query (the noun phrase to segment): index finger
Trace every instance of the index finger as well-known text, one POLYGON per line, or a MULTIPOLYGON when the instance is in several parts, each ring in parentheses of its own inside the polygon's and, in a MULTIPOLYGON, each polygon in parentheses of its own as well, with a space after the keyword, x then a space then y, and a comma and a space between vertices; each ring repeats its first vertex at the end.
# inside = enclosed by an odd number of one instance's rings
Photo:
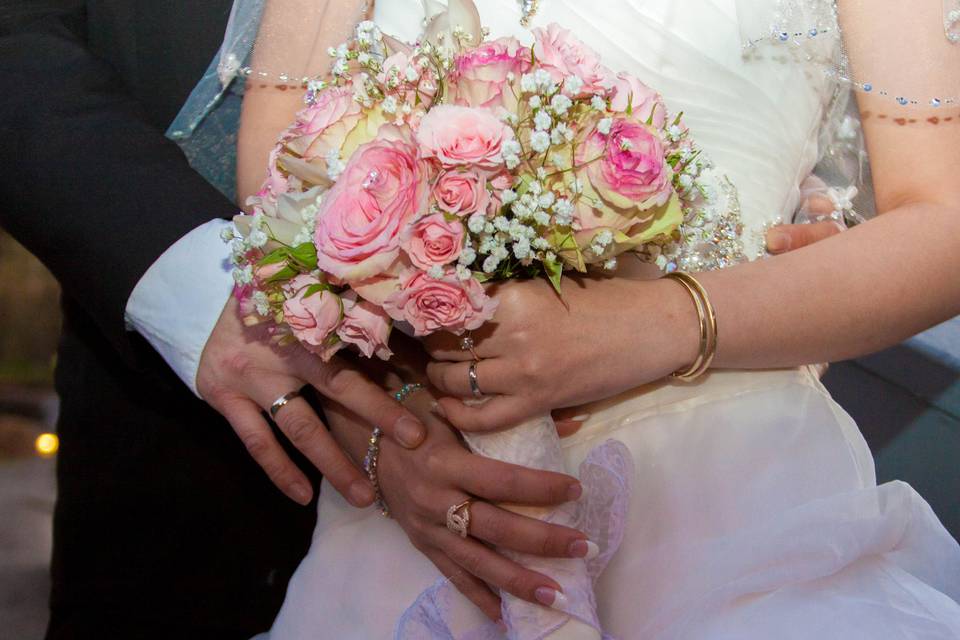
POLYGON ((301 375, 324 396, 347 408, 369 424, 379 426, 387 437, 407 449, 416 449, 426 437, 426 429, 422 422, 386 392, 360 372, 350 367, 341 359, 335 358, 325 363, 317 357, 304 350, 297 363, 301 375))
POLYGON ((450 480, 466 493, 491 501, 533 506, 551 506, 577 500, 581 497, 583 491, 581 483, 576 478, 560 473, 533 469, 499 461, 463 451, 461 455, 451 456, 449 471, 450 480))

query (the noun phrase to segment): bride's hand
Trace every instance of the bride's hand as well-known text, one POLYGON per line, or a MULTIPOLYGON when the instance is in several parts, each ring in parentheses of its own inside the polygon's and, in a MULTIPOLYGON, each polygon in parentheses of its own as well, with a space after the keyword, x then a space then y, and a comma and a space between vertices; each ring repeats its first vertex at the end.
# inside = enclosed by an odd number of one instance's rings
POLYGON ((428 376, 440 391, 451 396, 438 401, 438 411, 463 431, 487 431, 508 428, 552 409, 575 406, 605 398, 672 373, 696 359, 700 331, 693 305, 681 285, 670 281, 640 281, 621 278, 587 279, 564 278, 562 301, 545 280, 513 281, 491 288, 500 302, 494 321, 473 334, 476 353, 481 360, 476 369, 479 387, 490 400, 480 406, 466 404, 459 399, 472 399, 469 375, 472 355, 460 349, 458 338, 445 333, 425 341, 434 361, 428 365, 428 376), (636 299, 647 301, 637 306, 636 299))
MULTIPOLYGON (((577 499, 583 490, 575 478, 560 474, 523 468, 475 455, 465 449, 450 427, 431 414, 432 397, 426 392, 417 392, 408 399, 406 406, 427 425, 428 436, 417 451, 409 451, 382 439, 378 465, 380 486, 392 516, 405 531, 414 547, 420 551, 468 598, 495 621, 501 618, 499 598, 487 584, 534 603, 538 589, 559 589, 559 585, 550 578, 524 568, 491 549, 487 544, 527 553, 551 557, 585 557, 590 549, 585 536, 578 531, 528 518, 497 507, 493 503, 551 506, 577 499), (445 528, 447 508, 469 498, 476 499, 471 508, 470 538, 463 539, 445 528)), ((324 407, 333 434, 356 460, 362 459, 366 451, 366 442, 357 426, 365 423, 341 406, 331 403, 324 407)))

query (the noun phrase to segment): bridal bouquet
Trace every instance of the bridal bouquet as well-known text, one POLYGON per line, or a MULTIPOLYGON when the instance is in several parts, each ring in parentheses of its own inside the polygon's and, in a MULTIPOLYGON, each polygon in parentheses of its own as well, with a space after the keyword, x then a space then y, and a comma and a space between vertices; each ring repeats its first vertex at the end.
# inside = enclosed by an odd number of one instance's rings
MULTIPOLYGON (((511 38, 485 40, 476 9, 469 0, 453 0, 446 11, 432 18, 420 43, 408 46, 384 35, 373 22, 361 22, 352 41, 330 50, 333 61, 330 75, 308 82, 304 107, 271 154, 266 184, 250 202, 253 214, 235 218, 240 234, 226 238, 233 243, 237 289, 248 323, 268 322, 278 343, 297 341, 324 359, 349 346, 369 357, 390 358, 389 335, 393 324, 420 337, 444 330, 458 335, 476 329, 494 317, 498 303, 485 292, 484 283, 522 278, 546 277, 562 296, 562 273, 616 269, 618 256, 631 252, 666 269, 679 264, 685 245, 718 241, 721 231, 704 216, 714 192, 699 179, 707 166, 680 117, 670 117, 659 94, 629 74, 612 72, 570 32, 555 25, 533 31, 532 47, 511 38)), ((468 438, 476 451, 528 466, 562 470, 563 463, 552 422, 546 417, 503 434, 468 438)), ((546 566, 568 593, 567 613, 597 627, 584 561, 557 561, 546 566), (557 562, 576 562, 566 582, 558 576, 557 562)), ((517 613, 526 603, 505 598, 505 623, 530 615, 517 613)), ((539 624, 559 626, 542 616, 539 624)))

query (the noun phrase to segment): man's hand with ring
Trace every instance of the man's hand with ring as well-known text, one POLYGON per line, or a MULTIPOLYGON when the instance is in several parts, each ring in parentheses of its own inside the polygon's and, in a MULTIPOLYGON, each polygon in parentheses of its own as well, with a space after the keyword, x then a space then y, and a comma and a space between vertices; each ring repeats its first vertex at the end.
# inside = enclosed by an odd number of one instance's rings
POLYGON ((395 401, 391 396, 344 360, 336 357, 327 364, 297 344, 280 348, 270 345, 262 327, 245 327, 239 315, 237 302, 231 296, 203 351, 197 376, 197 387, 201 397, 226 418, 251 455, 280 490, 296 502, 305 505, 312 500, 313 490, 305 475, 281 448, 263 413, 270 410, 278 427, 294 446, 322 472, 326 480, 354 506, 368 506, 374 499, 373 491, 366 477, 340 448, 310 405, 295 392, 310 384, 324 397, 331 398, 371 423, 381 426, 386 437, 406 448, 417 448, 427 433, 421 421, 395 401))

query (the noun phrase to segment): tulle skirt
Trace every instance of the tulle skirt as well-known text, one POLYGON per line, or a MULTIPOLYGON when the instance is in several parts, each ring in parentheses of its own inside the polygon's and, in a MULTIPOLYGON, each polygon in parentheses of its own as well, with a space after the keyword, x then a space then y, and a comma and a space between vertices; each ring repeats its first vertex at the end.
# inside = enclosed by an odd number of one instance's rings
MULTIPOLYGON (((904 482, 876 485, 872 457, 855 423, 830 397, 810 368, 765 372, 714 372, 693 386, 664 381, 592 406, 592 417, 578 434, 563 443, 566 467, 575 473, 591 453, 612 440, 624 444, 632 457, 629 503, 623 518, 620 547, 594 585, 603 630, 616 639, 855 639, 960 639, 960 548, 939 522, 926 502, 904 482)), ((473 606, 446 584, 431 563, 411 546, 400 527, 371 510, 354 510, 333 491, 322 491, 312 547, 291 581, 285 602, 269 636, 270 640, 395 638, 420 636, 464 639, 496 637, 496 632, 473 606), (424 594, 444 616, 444 628, 409 625, 412 607, 424 594)))

